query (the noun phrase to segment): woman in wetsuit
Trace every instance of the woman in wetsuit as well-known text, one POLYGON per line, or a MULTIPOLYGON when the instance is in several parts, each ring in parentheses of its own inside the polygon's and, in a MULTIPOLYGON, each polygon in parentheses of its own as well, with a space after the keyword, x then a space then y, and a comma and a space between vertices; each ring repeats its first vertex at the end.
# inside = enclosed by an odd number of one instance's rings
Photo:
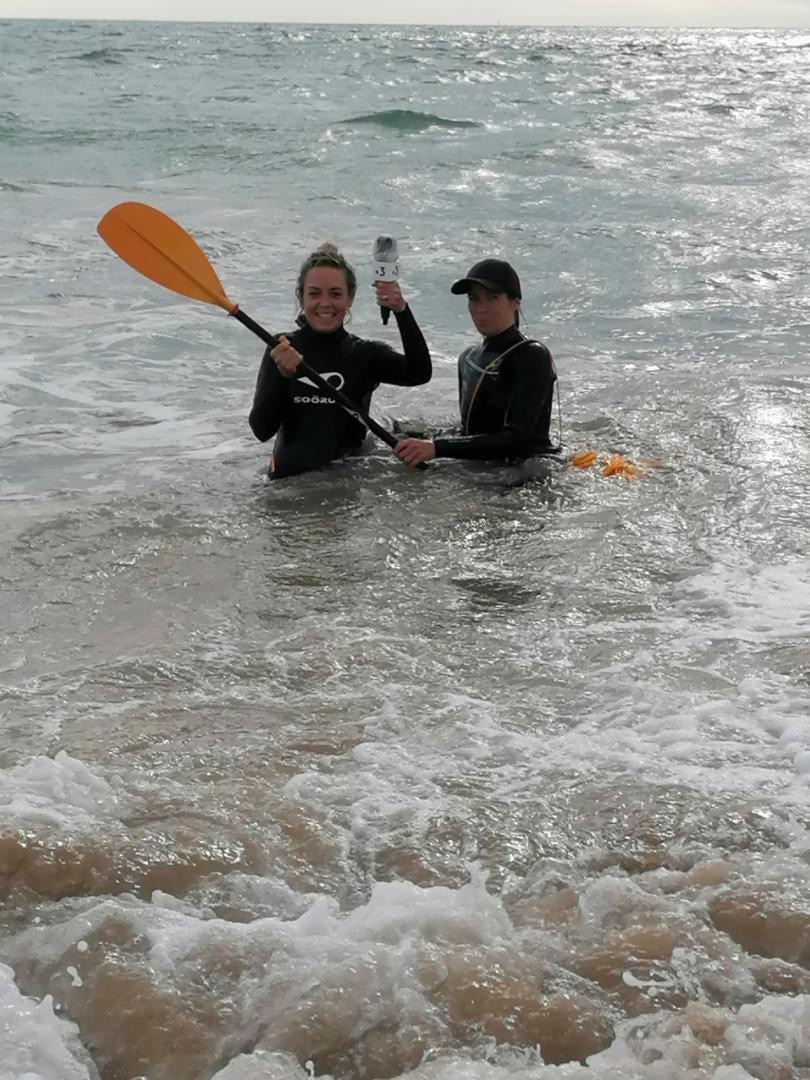
POLYGON ((296 371, 302 359, 367 413, 372 393, 381 382, 410 387, 428 382, 432 372, 430 355, 421 332, 396 282, 376 282, 377 302, 394 311, 403 346, 402 354, 382 342, 362 339, 347 332, 343 325, 356 294, 356 274, 334 245, 324 244, 310 255, 301 267, 295 291, 300 310, 297 329, 266 350, 260 367, 249 424, 260 442, 276 436, 269 475, 279 478, 319 468, 359 447, 367 433, 364 426, 296 371))
POLYGON ((469 315, 484 341, 465 350, 458 361, 459 389, 462 435, 432 440, 409 438, 399 441, 394 452, 406 464, 414 466, 437 457, 484 460, 514 460, 558 451, 548 436, 556 372, 550 352, 544 344, 526 338, 518 328, 521 288, 518 276, 508 262, 487 258, 475 264, 467 276, 452 284, 451 293, 467 294, 469 315))

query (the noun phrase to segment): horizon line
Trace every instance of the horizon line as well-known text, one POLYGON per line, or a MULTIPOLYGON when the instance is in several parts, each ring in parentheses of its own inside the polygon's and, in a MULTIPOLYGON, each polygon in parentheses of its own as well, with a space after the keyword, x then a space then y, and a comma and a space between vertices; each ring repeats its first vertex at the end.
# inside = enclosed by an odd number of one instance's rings
POLYGON ((113 16, 44 16, 0 16, 0 22, 150 23, 188 25, 268 26, 335 27, 356 26, 361 27, 452 27, 548 29, 653 30, 675 30, 764 31, 782 30, 787 31, 810 31, 810 25, 787 25, 739 24, 735 25, 650 23, 573 23, 439 22, 370 22, 353 20, 329 21, 200 18, 194 19, 153 18, 113 16))

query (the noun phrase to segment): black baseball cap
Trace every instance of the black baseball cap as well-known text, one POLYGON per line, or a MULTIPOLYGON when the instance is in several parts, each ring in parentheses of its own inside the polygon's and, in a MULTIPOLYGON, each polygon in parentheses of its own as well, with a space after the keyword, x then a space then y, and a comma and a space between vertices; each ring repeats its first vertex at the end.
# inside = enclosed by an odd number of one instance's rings
POLYGON ((516 272, 508 262, 492 258, 487 258, 476 263, 470 270, 467 276, 455 282, 451 287, 451 292, 456 295, 468 293, 471 285, 479 285, 493 293, 505 293, 510 298, 522 298, 520 281, 516 272))

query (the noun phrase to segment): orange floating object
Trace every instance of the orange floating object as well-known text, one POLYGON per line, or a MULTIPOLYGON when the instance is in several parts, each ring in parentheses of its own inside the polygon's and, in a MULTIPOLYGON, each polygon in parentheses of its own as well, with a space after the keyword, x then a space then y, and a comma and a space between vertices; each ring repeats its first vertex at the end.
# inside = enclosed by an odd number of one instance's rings
POLYGON ((575 454, 570 460, 570 464, 578 468, 584 469, 592 466, 597 461, 597 453, 593 450, 588 450, 575 454))
POLYGON ((610 456, 602 468, 602 474, 606 476, 617 475, 622 475, 628 480, 636 478, 645 474, 646 470, 636 465, 623 456, 618 454, 610 456))
POLYGON ((660 466, 660 461, 644 460, 637 464, 620 454, 601 454, 592 449, 579 452, 569 459, 568 464, 581 469, 585 469, 597 464, 601 466, 600 470, 603 476, 620 475, 629 480, 644 476, 648 473, 650 467, 660 466))

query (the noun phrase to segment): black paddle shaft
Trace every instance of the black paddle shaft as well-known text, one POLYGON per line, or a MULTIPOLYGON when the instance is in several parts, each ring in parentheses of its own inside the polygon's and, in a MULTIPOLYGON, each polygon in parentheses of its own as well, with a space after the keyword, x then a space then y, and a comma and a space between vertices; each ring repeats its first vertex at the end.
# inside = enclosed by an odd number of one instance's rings
MULTIPOLYGON (((388 431, 355 405, 343 392, 334 387, 302 359, 298 369, 312 381, 323 393, 327 395, 390 447, 394 448, 398 441, 395 436, 388 431)), ((271 347, 275 347, 279 342, 279 338, 271 334, 237 307, 230 314, 271 347)))

